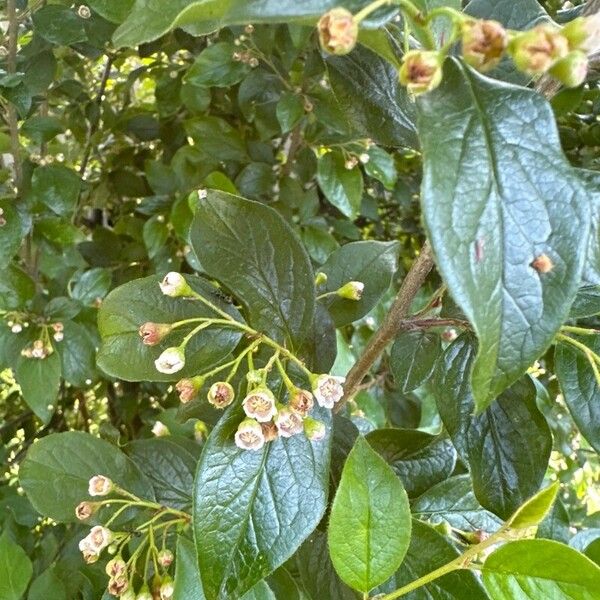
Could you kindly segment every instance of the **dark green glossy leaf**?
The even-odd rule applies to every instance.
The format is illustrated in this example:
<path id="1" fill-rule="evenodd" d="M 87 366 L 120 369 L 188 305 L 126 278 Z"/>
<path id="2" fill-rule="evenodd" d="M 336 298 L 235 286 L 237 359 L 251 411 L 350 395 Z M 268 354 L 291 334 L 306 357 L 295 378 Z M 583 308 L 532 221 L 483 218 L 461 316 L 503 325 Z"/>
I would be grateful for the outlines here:
<path id="1" fill-rule="evenodd" d="M 439 334 L 425 331 L 410 331 L 399 334 L 392 347 L 390 361 L 393 374 L 397 384 L 404 393 L 412 391 L 424 384 L 430 377 L 433 372 L 437 358 L 441 353 L 441 340 Z"/>
<path id="2" fill-rule="evenodd" d="M 30 221 L 24 214 L 17 210 L 14 203 L 8 200 L 0 200 L 1 216 L 4 222 L 0 227 L 0 260 L 2 265 L 7 265 L 19 249 L 24 238 L 30 226 Z"/>
<path id="3" fill-rule="evenodd" d="M 184 77 L 184 81 L 195 86 L 218 87 L 229 87 L 241 81 L 251 68 L 241 61 L 234 61 L 233 56 L 234 52 L 240 52 L 239 48 L 228 42 L 221 42 L 216 44 L 209 46 L 200 53 Z"/>
<path id="4" fill-rule="evenodd" d="M 433 389 L 441 418 L 459 454 L 469 464 L 475 495 L 482 506 L 504 518 L 508 518 L 524 501 L 537 492 L 543 480 L 552 447 L 552 437 L 546 421 L 536 406 L 536 389 L 530 378 L 524 378 L 503 393 L 494 403 L 478 416 L 473 416 L 474 404 L 468 380 L 468 376 L 476 353 L 475 344 L 469 336 L 463 335 L 448 347 L 438 364 Z M 528 448 L 536 451 L 523 451 Z"/>
<path id="5" fill-rule="evenodd" d="M 600 452 L 600 388 L 591 364 L 583 353 L 569 344 L 561 343 L 556 346 L 555 357 L 555 369 L 564 398 L 571 414 L 581 433 L 595 450 Z M 587 346 L 594 352 L 600 353 L 600 336 L 580 336 L 579 341 Z"/>
<path id="6" fill-rule="evenodd" d="M 218 161 L 242 161 L 246 159 L 247 155 L 245 145 L 237 130 L 230 125 L 224 120 L 214 116 L 205 116 L 201 117 L 196 117 L 187 121 L 185 127 L 188 134 L 192 138 L 203 155 L 212 159 L 218 157 Z"/>
<path id="7" fill-rule="evenodd" d="M 491 554 L 483 566 L 483 582 L 491 600 L 538 600 L 545 598 L 556 600 L 597 600 L 600 584 L 600 567 L 583 555 L 563 544 L 545 540 L 522 540 L 509 543 L 501 547 Z"/>
<path id="8" fill-rule="evenodd" d="M 261 204 L 222 192 L 209 191 L 207 199 L 199 204 L 192 225 L 190 235 L 191 243 L 206 273 L 220 281 L 243 302 L 252 326 L 282 340 L 287 338 L 296 344 L 305 337 L 311 328 L 315 304 L 315 294 L 312 269 L 307 255 L 289 227 L 275 211 Z"/>
<path id="9" fill-rule="evenodd" d="M 193 324 L 176 329 L 158 345 L 152 347 L 142 344 L 138 331 L 139 327 L 146 322 L 170 323 L 189 318 L 215 316 L 213 312 L 200 302 L 181 298 L 170 298 L 162 294 L 159 285 L 160 277 L 153 276 L 130 282 L 112 291 L 103 302 L 98 315 L 99 332 L 102 338 L 102 345 L 98 354 L 98 366 L 109 375 L 129 381 L 175 381 L 188 376 L 195 375 L 227 356 L 236 347 L 241 335 L 230 328 L 211 327 L 200 332 L 191 339 L 186 350 L 186 365 L 181 371 L 171 375 L 161 373 L 156 370 L 154 362 L 165 348 L 180 344 L 185 334 L 193 328 Z M 239 320 L 239 315 L 233 307 L 220 300 L 214 287 L 196 277 L 188 276 L 187 280 L 194 289 Z"/>
<path id="10" fill-rule="evenodd" d="M 32 298 L 35 292 L 35 284 L 31 278 L 23 271 L 17 267 L 11 265 L 0 272 L 0 309 L 5 310 L 15 309 L 23 307 L 26 301 Z"/>
<path id="11" fill-rule="evenodd" d="M 47 165 L 36 168 L 32 176 L 30 198 L 44 204 L 59 216 L 67 216 L 71 214 L 76 206 L 79 197 L 81 186 L 81 180 L 75 171 L 61 165 Z"/>
<path id="12" fill-rule="evenodd" d="M 6 531 L 0 538 L 0 597 L 3 600 L 20 600 L 25 592 L 33 573 L 33 569 L 31 561 L 24 550 L 10 539 Z"/>
<path id="13" fill-rule="evenodd" d="M 240 596 L 286 561 L 315 528 L 324 514 L 327 499 L 330 446 L 329 436 L 318 442 L 310 442 L 302 435 L 275 441 L 258 451 L 242 451 L 233 442 L 234 433 L 243 416 L 237 406 L 228 411 L 211 434 L 205 446 L 198 468 L 195 485 L 194 510 L 194 528 L 203 587 L 208 600 L 224 600 Z M 314 416 L 330 425 L 327 411 L 318 410 Z"/>
<path id="14" fill-rule="evenodd" d="M 77 15 L 77 8 L 70 8 L 65 6 L 53 5 L 47 5 L 38 10 L 34 11 L 32 17 L 36 32 L 49 42 L 58 45 L 68 45 L 84 41 L 88 38 L 87 37 L 84 26 L 85 21 Z"/>
<path id="15" fill-rule="evenodd" d="M 88 492 L 89 480 L 95 475 L 103 475 L 109 477 L 118 485 L 146 499 L 153 500 L 154 496 L 151 484 L 132 461 L 116 447 L 109 443 L 86 433 L 73 431 L 64 433 L 55 433 L 41 439 L 30 448 L 19 472 L 20 483 L 32 504 L 41 514 L 58 521 L 77 522 L 74 509 L 81 501 L 89 499 Z"/>
<path id="16" fill-rule="evenodd" d="M 465 474 L 451 477 L 431 488 L 413 502 L 412 509 L 413 515 L 419 518 L 428 520 L 434 524 L 446 522 L 451 526 L 462 531 L 468 531 L 481 530 L 487 532 L 495 532 L 502 524 L 501 519 L 481 506 L 475 497 L 469 475 Z"/>
<path id="17" fill-rule="evenodd" d="M 56 344 L 56 349 L 60 355 L 62 368 L 62 377 L 74 386 L 84 387 L 97 377 L 96 364 L 96 351 L 97 341 L 83 325 L 73 321 L 68 321 L 64 324 L 64 337 L 62 341 Z"/>
<path id="18" fill-rule="evenodd" d="M 114 23 L 119 23 L 123 22 L 132 8 L 135 0 L 88 0 L 87 3 L 93 10 L 106 19 Z"/>
<path id="19" fill-rule="evenodd" d="M 109 269 L 99 268 L 92 268 L 72 279 L 71 297 L 79 301 L 85 305 L 93 305 L 104 298 L 110 289 L 112 281 L 112 274 Z"/>
<path id="20" fill-rule="evenodd" d="M 195 545 L 193 541 L 183 536 L 179 536 L 177 543 L 176 564 L 176 570 L 174 584 L 174 591 L 173 600 L 206 600 L 202 589 L 198 567 Z"/>
<path id="21" fill-rule="evenodd" d="M 586 192 L 577 174 L 567 162 L 561 150 L 552 109 L 543 99 L 528 90 L 497 83 L 453 61 L 447 61 L 442 87 L 419 101 L 419 130 L 425 158 L 422 197 L 424 216 L 438 265 L 452 295 L 472 323 L 480 342 L 478 355 L 473 367 L 472 382 L 476 408 L 479 413 L 500 393 L 523 374 L 533 361 L 547 349 L 567 314 L 577 291 L 587 249 L 589 214 Z M 548 272 L 539 272 L 531 265 L 541 255 L 549 258 L 553 266 Z"/>
<path id="22" fill-rule="evenodd" d="M 334 93 L 349 122 L 362 134 L 385 146 L 408 147 L 417 147 L 419 142 L 416 133 L 414 104 L 409 98 L 405 88 L 398 81 L 397 68 L 376 53 L 359 45 L 350 55 L 340 57 L 328 56 L 327 61 L 327 68 Z"/>
<path id="23" fill-rule="evenodd" d="M 344 582 L 356 590 L 367 592 L 388 579 L 400 565 L 406 553 L 410 539 L 411 526 L 408 499 L 401 482 L 391 469 L 363 438 L 359 436 L 344 465 L 341 479 L 332 506 L 328 531 L 328 541 L 331 558 L 336 571 Z"/>
<path id="24" fill-rule="evenodd" d="M 398 244 L 394 242 L 360 241 L 346 244 L 331 254 L 327 260 L 318 270 L 327 274 L 327 282 L 319 290 L 319 294 L 335 291 L 350 281 L 361 281 L 364 285 L 363 295 L 359 301 L 346 299 L 335 296 L 327 297 L 324 302 L 338 327 L 351 323 L 366 315 L 379 301 L 389 288 L 393 275 L 397 268 Z"/>
<path id="25" fill-rule="evenodd" d="M 339 210 L 345 216 L 353 220 L 357 217 L 360 209 L 363 189 L 363 179 L 360 169 L 356 166 L 350 169 L 346 168 L 344 157 L 340 150 L 332 150 L 324 155 L 319 159 L 317 177 L 321 189 L 329 202 Z"/>
<path id="26" fill-rule="evenodd" d="M 386 189 L 391 190 L 394 188 L 398 177 L 398 174 L 393 157 L 378 146 L 372 145 L 367 152 L 369 158 L 368 162 L 364 165 L 365 172 L 371 177 L 375 178 L 383 184 Z"/>
<path id="27" fill-rule="evenodd" d="M 436 484 L 448 478 L 453 472 L 457 459 L 456 451 L 449 440 L 417 430 L 401 429 L 378 429 L 368 434 L 366 438 L 373 449 L 385 459 L 402 481 L 409 497 L 417 497 Z"/>
<path id="28" fill-rule="evenodd" d="M 580 173 L 586 185 L 588 192 L 588 199 L 591 209 L 591 227 L 587 259 L 583 275 L 583 281 L 588 284 L 600 285 L 600 174 L 594 171 L 580 170 Z"/>
<path id="29" fill-rule="evenodd" d="M 292 92 L 286 92 L 281 97 L 277 105 L 276 111 L 277 117 L 283 133 L 289 132 L 298 122 L 304 116 L 304 104 L 301 96 Z"/>

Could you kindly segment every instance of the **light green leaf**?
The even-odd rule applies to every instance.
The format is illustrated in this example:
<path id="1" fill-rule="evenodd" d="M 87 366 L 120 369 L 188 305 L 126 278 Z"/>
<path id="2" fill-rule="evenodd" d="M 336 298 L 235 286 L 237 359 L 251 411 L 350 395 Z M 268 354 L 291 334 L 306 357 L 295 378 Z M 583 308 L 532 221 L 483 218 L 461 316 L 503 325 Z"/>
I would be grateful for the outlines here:
<path id="1" fill-rule="evenodd" d="M 556 482 L 542 490 L 526 501 L 514 514 L 507 522 L 507 525 L 513 529 L 521 529 L 539 525 L 549 513 L 553 505 L 559 490 L 559 484 Z"/>
<path id="2" fill-rule="evenodd" d="M 406 493 L 400 480 L 386 463 L 369 445 L 363 438 L 359 437 L 345 463 L 340 483 L 332 505 L 328 533 L 328 541 L 332 562 L 342 580 L 356 590 L 367 592 L 388 579 L 400 565 L 408 548 L 411 532 L 410 510 Z"/>
<path id="3" fill-rule="evenodd" d="M 329 202 L 337 208 L 344 215 L 353 220 L 359 215 L 363 189 L 363 180 L 361 170 L 357 167 L 346 169 L 344 155 L 338 150 L 332 150 L 321 157 L 318 162 L 317 180 L 321 189 Z"/>
<path id="4" fill-rule="evenodd" d="M 438 265 L 452 295 L 473 325 L 479 340 L 479 352 L 473 368 L 472 382 L 476 408 L 479 413 L 496 397 L 523 374 L 533 361 L 545 352 L 568 313 L 577 290 L 587 250 L 589 227 L 589 209 L 585 188 L 561 151 L 553 113 L 546 101 L 529 90 L 498 83 L 452 61 L 447 61 L 442 87 L 419 100 L 419 130 L 425 158 L 422 194 L 423 212 Z M 540 257 L 548 257 L 552 267 L 548 272 L 538 271 L 532 264 Z"/>
<path id="5" fill-rule="evenodd" d="M 5 532 L 0 538 L 0 597 L 3 600 L 21 600 L 33 573 L 33 569 L 32 564 L 25 551 L 8 537 L 8 532 Z"/>
<path id="6" fill-rule="evenodd" d="M 491 600 L 538 600 L 542 598 L 556 600 L 597 600 L 600 587 L 600 568 L 588 558 L 565 545 L 556 542 L 544 540 L 522 540 L 506 544 L 491 554 L 483 565 L 483 582 Z"/>

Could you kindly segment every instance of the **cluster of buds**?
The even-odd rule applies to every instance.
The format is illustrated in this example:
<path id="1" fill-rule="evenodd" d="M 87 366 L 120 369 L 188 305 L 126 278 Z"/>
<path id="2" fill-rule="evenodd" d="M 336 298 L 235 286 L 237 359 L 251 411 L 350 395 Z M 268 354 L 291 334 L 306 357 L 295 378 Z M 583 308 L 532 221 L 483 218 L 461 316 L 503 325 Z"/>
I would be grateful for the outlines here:
<path id="1" fill-rule="evenodd" d="M 54 352 L 52 345 L 45 341 L 41 339 L 36 339 L 31 345 L 26 347 L 21 350 L 21 356 L 28 358 L 40 359 L 41 360 L 46 358 Z"/>
<path id="2" fill-rule="evenodd" d="M 10 329 L 12 333 L 17 334 L 22 333 L 23 329 L 29 327 L 29 321 L 23 320 L 21 315 L 16 314 L 16 315 L 9 319 L 6 324 Z"/>
<path id="3" fill-rule="evenodd" d="M 53 339 L 57 342 L 61 342 L 64 338 L 64 326 L 62 322 L 56 322 L 51 325 L 51 329 L 53 330 Z"/>
<path id="4" fill-rule="evenodd" d="M 259 67 L 259 61 L 257 57 L 253 55 L 252 51 L 246 50 L 248 51 L 234 51 L 232 55 L 232 59 L 237 62 L 241 62 L 248 65 L 253 68 Z"/>

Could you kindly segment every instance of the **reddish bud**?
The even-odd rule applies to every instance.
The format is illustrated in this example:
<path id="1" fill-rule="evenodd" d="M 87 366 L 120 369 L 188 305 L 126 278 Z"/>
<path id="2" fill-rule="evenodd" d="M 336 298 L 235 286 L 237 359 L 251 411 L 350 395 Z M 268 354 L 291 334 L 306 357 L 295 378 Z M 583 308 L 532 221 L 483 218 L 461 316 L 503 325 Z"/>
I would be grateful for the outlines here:
<path id="1" fill-rule="evenodd" d="M 138 331 L 144 345 L 153 346 L 159 343 L 169 334 L 172 329 L 172 325 L 168 324 L 148 322 L 140 326 Z"/>
<path id="2" fill-rule="evenodd" d="M 319 20 L 318 25 L 319 38 L 322 49 L 330 54 L 343 55 L 351 52 L 357 43 L 359 27 L 352 14 L 346 9 L 341 7 L 337 7 L 324 14 Z"/>
<path id="3" fill-rule="evenodd" d="M 475 20 L 466 22 L 463 27 L 462 38 L 462 50 L 465 61 L 473 67 L 483 72 L 491 69 L 499 63 L 507 46 L 507 33 L 503 26 L 498 22 L 491 20 Z"/>
<path id="4" fill-rule="evenodd" d="M 399 73 L 400 83 L 406 86 L 409 92 L 414 95 L 422 94 L 432 90 L 439 86 L 442 80 L 442 75 L 443 55 L 434 51 L 430 51 L 412 50 L 405 54 Z"/>

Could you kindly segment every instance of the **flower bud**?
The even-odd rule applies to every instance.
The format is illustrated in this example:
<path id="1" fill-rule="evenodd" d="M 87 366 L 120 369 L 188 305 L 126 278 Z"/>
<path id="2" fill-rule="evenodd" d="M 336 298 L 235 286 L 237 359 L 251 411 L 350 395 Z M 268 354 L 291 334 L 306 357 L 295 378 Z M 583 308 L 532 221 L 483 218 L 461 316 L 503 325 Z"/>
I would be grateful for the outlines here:
<path id="1" fill-rule="evenodd" d="M 576 50 L 571 52 L 564 58 L 556 62 L 550 70 L 549 74 L 565 86 L 571 88 L 577 87 L 584 83 L 586 79 L 588 70 L 589 62 L 587 55 L 583 51 Z"/>
<path id="2" fill-rule="evenodd" d="M 161 342 L 172 330 L 172 325 L 170 324 L 147 322 L 140 326 L 138 331 L 144 345 L 153 346 Z"/>
<path id="3" fill-rule="evenodd" d="M 290 409 L 304 417 L 312 410 L 314 403 L 313 395 L 307 390 L 296 388 L 292 393 L 290 397 L 289 404 Z"/>
<path id="4" fill-rule="evenodd" d="M 153 600 L 153 597 L 149 590 L 148 586 L 144 585 L 140 590 L 137 595 L 135 600 Z"/>
<path id="5" fill-rule="evenodd" d="M 155 367 L 159 372 L 167 374 L 172 374 L 181 370 L 185 365 L 185 355 L 183 349 L 179 347 L 172 347 L 165 350 L 155 361 Z"/>
<path id="6" fill-rule="evenodd" d="M 463 26 L 462 37 L 462 51 L 465 61 L 474 68 L 484 72 L 489 70 L 496 66 L 500 61 L 507 46 L 507 33 L 503 26 L 498 22 L 491 20 L 475 20 L 471 21 L 466 21 Z"/>
<path id="7" fill-rule="evenodd" d="M 244 411 L 249 418 L 255 419 L 259 422 L 269 422 L 276 414 L 275 399 L 271 391 L 265 387 L 261 387 L 255 389 L 246 396 L 242 403 Z"/>
<path id="8" fill-rule="evenodd" d="M 359 26 L 351 13 L 346 8 L 338 7 L 327 12 L 320 18 L 317 26 L 318 30 L 320 43 L 323 50 L 331 54 L 340 55 L 349 54 L 357 43 Z"/>
<path id="9" fill-rule="evenodd" d="M 442 80 L 444 56 L 437 51 L 430 51 L 412 50 L 405 54 L 399 73 L 399 77 L 401 84 L 406 86 L 409 92 L 414 95 L 418 95 L 432 90 L 439 86 Z"/>
<path id="10" fill-rule="evenodd" d="M 181 297 L 193 295 L 193 291 L 185 279 L 183 275 L 177 272 L 169 272 L 160 283 L 160 288 L 163 294 L 170 297 Z"/>
<path id="11" fill-rule="evenodd" d="M 22 332 L 23 328 L 21 324 L 20 323 L 16 323 L 11 326 L 11 332 L 16 334 Z"/>
<path id="12" fill-rule="evenodd" d="M 263 377 L 262 372 L 259 368 L 254 370 L 250 370 L 246 375 L 246 379 L 251 387 L 256 386 L 261 384 Z"/>
<path id="13" fill-rule="evenodd" d="M 88 491 L 89 495 L 93 497 L 98 496 L 106 496 L 114 489 L 114 485 L 111 479 L 102 475 L 94 475 L 89 481 Z"/>
<path id="14" fill-rule="evenodd" d="M 89 19 L 91 16 L 91 11 L 89 7 L 85 5 L 80 5 L 78 8 L 77 13 L 80 18 L 85 19 Z"/>
<path id="15" fill-rule="evenodd" d="M 261 423 L 262 431 L 266 442 L 270 442 L 276 440 L 279 436 L 279 431 L 277 427 L 273 421 L 269 421 L 268 423 Z"/>
<path id="16" fill-rule="evenodd" d="M 359 281 L 350 281 L 343 286 L 339 288 L 336 292 L 338 296 L 346 299 L 353 300 L 357 301 L 361 299 L 364 289 L 364 283 Z"/>
<path id="17" fill-rule="evenodd" d="M 201 443 L 205 440 L 208 435 L 208 428 L 206 424 L 202 421 L 196 421 L 194 425 L 194 438 L 197 443 Z"/>
<path id="18" fill-rule="evenodd" d="M 174 592 L 174 587 L 173 580 L 169 576 L 165 576 L 162 581 L 160 588 L 160 600 L 172 600 Z"/>
<path id="19" fill-rule="evenodd" d="M 288 438 L 303 432 L 303 421 L 302 416 L 287 407 L 282 407 L 278 410 L 274 421 L 280 436 L 284 438 Z"/>
<path id="20" fill-rule="evenodd" d="M 165 424 L 160 421 L 156 421 L 153 426 L 151 432 L 157 437 L 162 437 L 170 435 L 170 432 L 168 428 Z"/>
<path id="21" fill-rule="evenodd" d="M 127 565 L 125 561 L 119 556 L 112 559 L 106 564 L 105 571 L 107 575 L 111 578 L 117 578 L 122 576 L 126 576 L 127 572 Z"/>
<path id="22" fill-rule="evenodd" d="M 324 285 L 327 281 L 328 278 L 325 272 L 318 272 L 315 277 L 315 286 L 317 286 Z"/>
<path id="23" fill-rule="evenodd" d="M 168 549 L 164 549 L 159 552 L 157 558 L 158 562 L 162 567 L 167 568 L 173 563 L 174 557 L 173 552 Z"/>
<path id="24" fill-rule="evenodd" d="M 533 29 L 517 35 L 510 43 L 508 49 L 518 69 L 530 75 L 538 75 L 547 72 L 556 61 L 566 56 L 569 50 L 569 44 L 567 39 L 556 27 L 548 25 L 539 25 Z"/>
<path id="25" fill-rule="evenodd" d="M 127 577 L 117 577 L 109 579 L 108 589 L 107 587 L 109 593 L 115 596 L 120 596 L 126 592 L 129 586 L 129 583 Z"/>
<path id="26" fill-rule="evenodd" d="M 314 419 L 310 417 L 306 417 L 304 420 L 304 432 L 307 438 L 311 441 L 320 441 L 325 438 L 326 432 L 326 428 L 324 423 L 320 421 Z"/>
<path id="27" fill-rule="evenodd" d="M 191 378 L 184 378 L 176 383 L 175 387 L 179 395 L 180 400 L 183 404 L 187 404 L 196 397 L 197 393 L 201 388 L 204 382 L 204 377 L 200 376 L 198 376 Z"/>
<path id="28" fill-rule="evenodd" d="M 235 395 L 233 387 L 227 382 L 216 382 L 210 386 L 207 396 L 209 403 L 220 409 L 227 407 L 233 402 Z"/>
<path id="29" fill-rule="evenodd" d="M 325 408 L 332 409 L 335 404 L 344 396 L 343 383 L 346 381 L 344 377 L 322 374 L 324 375 L 314 375 L 311 379 L 313 394 L 319 405 Z"/>
<path id="30" fill-rule="evenodd" d="M 544 274 L 550 272 L 554 266 L 552 261 L 550 257 L 545 254 L 541 254 L 532 261 L 531 265 L 534 269 L 540 273 Z"/>
<path id="31" fill-rule="evenodd" d="M 596 53 L 600 48 L 600 13 L 598 12 L 587 17 L 580 17 L 573 20 L 564 26 L 561 33 L 568 39 L 570 49 L 575 50 L 580 50 L 588 54 Z"/>
<path id="32" fill-rule="evenodd" d="M 265 441 L 265 437 L 262 430 L 261 424 L 254 419 L 246 418 L 239 425 L 235 434 L 235 444 L 240 448 L 247 450 L 260 450 L 264 445 Z"/>
<path id="33" fill-rule="evenodd" d="M 86 520 L 92 516 L 96 512 L 98 505 L 87 501 L 82 502 L 76 507 L 75 512 L 77 519 L 82 520 Z"/>

